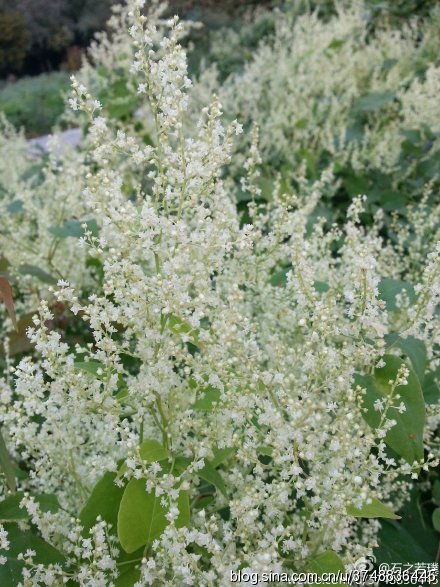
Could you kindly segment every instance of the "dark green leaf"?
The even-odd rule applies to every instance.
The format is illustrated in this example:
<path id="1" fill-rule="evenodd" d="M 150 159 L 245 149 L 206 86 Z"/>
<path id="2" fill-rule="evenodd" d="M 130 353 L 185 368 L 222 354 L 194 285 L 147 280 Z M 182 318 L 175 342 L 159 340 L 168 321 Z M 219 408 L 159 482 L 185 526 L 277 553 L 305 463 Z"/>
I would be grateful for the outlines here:
<path id="1" fill-rule="evenodd" d="M 423 383 L 423 392 L 426 403 L 432 405 L 438 404 L 440 401 L 440 366 L 434 371 L 426 374 Z"/>
<path id="2" fill-rule="evenodd" d="M 432 515 L 432 520 L 434 529 L 438 532 L 440 532 L 440 507 L 439 507 L 435 509 Z"/>
<path id="3" fill-rule="evenodd" d="M 400 394 L 400 400 L 396 400 L 398 406 L 402 401 L 407 410 L 401 414 L 394 408 L 389 410 L 388 417 L 398 422 L 388 432 L 384 440 L 397 454 L 411 464 L 416 460 L 422 460 L 424 455 L 423 444 L 423 432 L 425 420 L 425 405 L 419 381 L 414 371 L 410 369 L 407 385 L 397 387 L 394 394 Z M 395 356 L 385 355 L 384 359 L 386 364 L 384 368 L 376 369 L 374 375 L 370 376 L 355 375 L 356 384 L 367 390 L 364 400 L 364 404 L 367 410 L 363 415 L 368 424 L 374 429 L 379 426 L 382 414 L 373 407 L 376 400 L 386 400 L 391 394 L 390 380 L 395 381 L 399 367 L 403 364 L 402 360 Z"/>
<path id="4" fill-rule="evenodd" d="M 210 462 L 211 464 L 215 469 L 217 467 L 235 453 L 235 449 L 233 448 L 224 448 L 220 449 L 213 449 L 214 457 Z"/>
<path id="5" fill-rule="evenodd" d="M 74 220 L 66 220 L 62 226 L 52 226 L 48 229 L 50 233 L 57 237 L 62 239 L 71 237 L 75 238 L 79 238 L 84 236 L 84 231 L 83 224 L 87 224 L 87 230 L 91 232 L 93 236 L 97 236 L 99 231 L 98 226 L 95 220 L 91 219 L 86 221 Z"/>
<path id="6" fill-rule="evenodd" d="M 398 59 L 391 58 L 387 58 L 389 59 L 385 59 L 381 66 L 381 68 L 383 71 L 387 71 L 391 70 L 398 61 L 396 60 Z"/>
<path id="7" fill-rule="evenodd" d="M 9 455 L 2 433 L 0 428 L 0 471 L 4 474 L 8 488 L 14 493 L 16 489 L 16 483 L 14 470 L 12 461 Z"/>
<path id="8" fill-rule="evenodd" d="M 20 503 L 25 495 L 21 492 L 9 496 L 0 502 L 0 522 L 10 522 L 28 519 L 29 515 L 26 509 L 20 507 Z M 43 512 L 57 512 L 60 508 L 56 495 L 51 494 L 38 494 L 33 496 L 36 503 L 38 503 Z"/>
<path id="9" fill-rule="evenodd" d="M 140 567 L 139 569 L 140 562 L 138 561 L 128 565 L 120 566 L 120 574 L 115 581 L 115 587 L 132 587 L 136 584 L 139 584 L 140 576 Z"/>
<path id="10" fill-rule="evenodd" d="M 18 199 L 11 201 L 11 203 L 7 206 L 7 211 L 11 214 L 17 214 L 23 211 L 24 208 L 22 200 Z"/>
<path id="11" fill-rule="evenodd" d="M 23 494 L 19 493 L 7 497 L 0 502 L 0 522 L 8 522 L 20 520 L 24 520 L 28 518 L 28 514 L 26 509 L 20 508 L 19 504 L 23 498 Z"/>
<path id="12" fill-rule="evenodd" d="M 283 287 L 286 285 L 287 281 L 287 273 L 291 270 L 290 266 L 277 271 L 271 276 L 270 281 L 271 285 L 277 287 Z"/>
<path id="13" fill-rule="evenodd" d="M 379 284 L 379 297 L 386 302 L 386 306 L 388 310 L 394 311 L 398 310 L 396 303 L 396 295 L 404 291 L 405 291 L 411 303 L 415 302 L 415 292 L 413 286 L 409 283 L 402 281 L 389 278 L 383 278 Z"/>
<path id="14" fill-rule="evenodd" d="M 270 457 L 272 456 L 273 451 L 272 447 L 268 446 L 262 446 L 258 447 L 258 452 L 261 456 L 262 455 Z"/>
<path id="15" fill-rule="evenodd" d="M 401 338 L 395 334 L 391 334 L 384 337 L 388 345 L 396 346 L 399 348 L 405 353 L 410 360 L 413 368 L 418 377 L 421 384 L 423 383 L 424 379 L 427 362 L 427 351 L 424 342 L 410 336 L 406 338 Z"/>
<path id="16" fill-rule="evenodd" d="M 219 472 L 214 468 L 210 462 L 205 459 L 205 465 L 203 469 L 198 473 L 201 478 L 207 481 L 216 487 L 226 498 L 227 492 L 225 484 Z"/>
<path id="17" fill-rule="evenodd" d="M 34 562 L 41 565 L 58 564 L 62 565 L 66 562 L 64 556 L 57 550 L 38 536 L 29 531 L 21 531 L 16 524 L 6 524 L 5 527 L 8 533 L 8 539 L 10 543 L 9 550 L 1 553 L 6 557 L 7 561 L 4 565 L 0 565 L 0 586 L 15 587 L 19 584 L 22 584 L 22 570 L 24 566 L 23 562 L 18 560 L 18 555 L 29 549 L 35 551 Z"/>
<path id="18" fill-rule="evenodd" d="M 426 562 L 434 562 L 437 552 L 438 540 L 435 533 L 430 526 L 430 518 L 422 507 L 422 499 L 419 491 L 412 489 L 410 501 L 406 503 L 401 511 L 401 521 L 381 520 L 381 529 L 378 537 L 380 546 L 374 552 L 378 564 L 385 563 L 392 563 L 413 564 L 421 561 Z"/>
<path id="19" fill-rule="evenodd" d="M 433 485 L 432 492 L 432 494 L 433 500 L 435 504 L 440 506 L 440 480 L 436 480 Z"/>
<path id="20" fill-rule="evenodd" d="M 376 111 L 391 103 L 395 97 L 395 93 L 391 91 L 385 91 L 381 92 L 371 92 L 363 96 L 357 100 L 353 106 L 353 113 L 364 112 L 371 112 Z"/>
<path id="21" fill-rule="evenodd" d="M 118 510 L 124 491 L 124 489 L 115 485 L 116 474 L 113 472 L 107 472 L 96 484 L 91 493 L 79 516 L 81 523 L 85 530 L 89 530 L 96 522 L 98 516 L 110 524 L 114 530 L 117 525 Z"/>
<path id="22" fill-rule="evenodd" d="M 23 275 L 29 275 L 38 278 L 41 282 L 52 285 L 57 283 L 57 279 L 40 268 L 39 267 L 27 264 L 22 264 L 18 269 L 19 273 Z"/>
<path id="23" fill-rule="evenodd" d="M 317 293 L 324 293 L 328 291 L 329 290 L 329 286 L 327 283 L 319 281 L 315 281 L 314 283 L 314 287 Z"/>

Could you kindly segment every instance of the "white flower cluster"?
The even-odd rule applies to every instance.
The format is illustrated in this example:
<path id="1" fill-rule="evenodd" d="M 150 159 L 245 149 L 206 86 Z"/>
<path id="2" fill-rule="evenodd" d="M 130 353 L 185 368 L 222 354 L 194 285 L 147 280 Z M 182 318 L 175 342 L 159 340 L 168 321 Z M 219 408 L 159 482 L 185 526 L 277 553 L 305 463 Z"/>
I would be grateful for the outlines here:
<path id="1" fill-rule="evenodd" d="M 328 157 L 335 166 L 350 164 L 359 175 L 368 168 L 387 173 L 397 170 L 406 131 L 429 128 L 434 135 L 432 151 L 423 158 L 438 152 L 440 145 L 437 129 L 440 117 L 438 102 L 439 69 L 432 57 L 439 52 L 440 13 L 437 9 L 424 23 L 413 23 L 396 30 L 385 22 L 375 26 L 373 33 L 368 26 L 368 10 L 363 2 L 338 2 L 335 16 L 329 19 L 319 18 L 318 11 L 298 15 L 295 9 L 276 11 L 271 16 L 275 32 L 262 41 L 242 71 L 233 74 L 222 84 L 219 94 L 227 113 L 247 124 L 255 121 L 261 129 L 260 148 L 265 161 L 283 167 L 285 173 L 295 177 L 300 161 L 306 159 L 309 166 L 317 163 L 321 157 Z M 201 101 L 219 85 L 215 64 L 204 71 L 195 87 L 195 100 Z M 227 51 L 223 35 L 217 35 L 217 52 Z M 229 40 L 234 52 L 240 43 Z M 404 172 L 409 176 L 414 168 L 409 165 Z M 429 64 L 424 72 L 423 63 Z"/>
<path id="2" fill-rule="evenodd" d="M 62 561 L 40 563 L 35 549 L 22 552 L 23 585 L 55 585 L 62 581 L 83 586 L 111 586 L 129 569 L 131 585 L 229 585 L 229 571 L 245 566 L 256 572 L 304 569 L 316 555 L 332 549 L 347 565 L 370 553 L 377 543 L 378 521 L 350 514 L 378 500 L 397 510 L 408 494 L 409 476 L 438 463 L 440 449 L 434 437 L 440 414 L 433 406 L 420 438 L 423 453 L 412 460 L 389 455 L 387 443 L 397 417 L 406 415 L 405 391 L 416 376 L 407 366 L 399 367 L 386 397 L 376 399 L 370 416 L 378 419 L 374 427 L 365 416 L 369 383 L 355 385 L 356 373 L 368 378 L 403 354 L 387 338 L 400 323 L 402 333 L 417 337 L 427 350 L 427 371 L 435 371 L 440 361 L 434 350 L 439 342 L 439 245 L 427 256 L 425 269 L 411 272 L 401 258 L 405 234 L 394 244 L 383 239 L 384 220 L 379 212 L 369 229 L 361 224 L 366 199 L 355 197 L 343 222 L 326 228 L 324 218 L 309 222 L 323 198 L 337 185 L 330 169 L 311 183 L 298 171 L 298 192 L 287 192 L 277 179 L 268 202 L 259 200 L 259 167 L 274 142 L 283 150 L 292 144 L 278 125 L 281 109 L 287 117 L 285 94 L 269 84 L 268 95 L 273 94 L 271 115 L 253 133 L 252 146 L 242 170 L 243 188 L 252 195 L 246 219 L 236 209 L 237 186 L 228 173 L 240 124 L 223 125 L 221 100 L 214 96 L 189 134 L 185 129 L 190 106 L 186 55 L 178 41 L 183 31 L 176 19 L 163 23 L 155 6 L 150 19 L 140 11 L 142 3 L 132 1 L 123 15 L 132 38 L 132 70 L 142 79 L 132 91 L 148 102 L 154 125 L 154 145 L 146 144 L 130 126 L 116 129 L 86 85 L 73 79 L 72 107 L 86 112 L 90 128 L 83 151 L 50 162 L 41 180 L 20 195 L 22 217 L 8 232 L 23 231 L 16 248 L 4 241 L 6 257 L 28 263 L 19 247 L 38 237 L 32 253 L 40 265 L 60 278 L 53 297 L 69 311 L 70 328 L 84 336 L 67 340 L 62 329 L 54 328 L 54 299 L 41 302 L 28 333 L 34 351 L 13 365 L 1 385 L 14 387 L 5 397 L 0 423 L 13 459 L 25 465 L 29 475 L 19 482 L 25 494 L 21 504 L 43 540 L 62 554 Z M 361 26 L 354 10 L 333 20 L 331 36 L 315 17 L 303 18 L 291 33 L 289 22 L 281 24 L 276 54 L 264 45 L 242 79 L 249 104 L 256 104 L 262 81 L 256 78 L 257 63 L 273 83 L 293 59 L 299 69 L 294 127 L 301 136 L 301 101 L 307 101 L 307 90 L 322 94 L 322 109 L 315 116 L 328 120 L 322 134 L 338 122 L 342 106 L 326 98 L 330 81 L 352 97 L 377 46 L 352 61 L 351 76 L 339 75 L 335 65 L 354 53 L 353 40 L 328 48 L 330 42 Z M 154 500 L 154 510 L 163 512 L 163 527 L 139 548 L 124 548 L 123 515 L 132 488 L 139 500 Z M 105 501 L 116 509 L 110 523 L 102 514 L 85 523 L 94 485 L 112 473 L 111 492 L 125 492 L 121 502 Z M 413 283 L 416 301 L 385 302 L 379 291 L 384 279 L 419 276 L 420 284 Z M 48 228 L 67 221 L 66 210 L 80 223 L 93 218 L 98 230 L 84 224 L 85 236 L 74 247 Z M 55 494 L 60 506 L 55 512 L 29 495 Z M 9 547 L 6 531 L 0 525 L 0 550 Z M 91 281 L 90 267 L 100 268 L 101 281 Z M 409 52 L 409 42 L 399 38 L 397 50 Z M 327 53 L 329 67 L 323 77 L 318 72 Z M 147 458 L 144 443 L 157 447 L 153 457 Z M 188 517 L 183 524 L 183 497 L 188 498 Z M 145 513 L 139 505 L 131 530 Z M 51 194 L 51 202 L 42 202 L 43 191 Z"/>

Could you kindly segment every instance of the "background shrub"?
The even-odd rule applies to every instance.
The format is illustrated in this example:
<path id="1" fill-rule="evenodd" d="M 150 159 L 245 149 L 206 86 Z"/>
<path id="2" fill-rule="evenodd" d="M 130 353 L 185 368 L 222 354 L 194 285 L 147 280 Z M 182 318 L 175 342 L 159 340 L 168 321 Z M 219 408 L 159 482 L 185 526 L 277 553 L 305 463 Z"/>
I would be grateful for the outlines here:
<path id="1" fill-rule="evenodd" d="M 34 77 L 29 77 L 21 79 L 13 83 L 4 84 L 0 89 L 0 109 L 13 124 L 17 127 L 25 126 L 28 136 L 36 136 L 47 133 L 64 110 L 63 92 L 67 91 L 69 87 L 69 75 L 64 72 L 54 72 Z"/>

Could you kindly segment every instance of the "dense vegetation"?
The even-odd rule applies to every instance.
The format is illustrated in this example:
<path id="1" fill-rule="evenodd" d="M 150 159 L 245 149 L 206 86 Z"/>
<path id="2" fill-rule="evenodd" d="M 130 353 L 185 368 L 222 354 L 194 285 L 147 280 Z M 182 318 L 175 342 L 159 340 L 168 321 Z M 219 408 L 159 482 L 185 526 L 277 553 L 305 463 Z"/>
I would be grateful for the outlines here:
<path id="1" fill-rule="evenodd" d="M 262 9 L 243 14 L 242 26 L 212 31 L 192 53 L 199 31 L 194 23 L 170 19 L 161 5 L 134 0 L 116 8 L 106 30 L 91 45 L 88 59 L 74 78 L 63 121 L 82 127 L 83 141 L 80 149 L 60 149 L 55 140 L 41 159 L 30 154 L 24 135 L 3 117 L 0 145 L 0 233 L 3 348 L 0 359 L 0 583 L 7 585 L 230 585 L 230 572 L 332 572 L 377 563 L 433 563 L 437 555 L 440 503 L 439 457 L 440 389 L 440 226 L 439 167 L 440 9 L 431 3 L 284 2 L 275 10 Z"/>

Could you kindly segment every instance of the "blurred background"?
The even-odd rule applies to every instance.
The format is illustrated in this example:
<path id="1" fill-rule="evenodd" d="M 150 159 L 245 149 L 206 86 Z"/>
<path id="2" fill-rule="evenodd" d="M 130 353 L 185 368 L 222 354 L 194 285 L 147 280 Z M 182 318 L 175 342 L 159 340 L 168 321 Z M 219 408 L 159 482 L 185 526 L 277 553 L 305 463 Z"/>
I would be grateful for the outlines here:
<path id="1" fill-rule="evenodd" d="M 123 0 L 0 0 L 0 110 L 17 128 L 24 127 L 27 138 L 47 134 L 63 112 L 65 96 L 69 89 L 69 77 L 72 71 L 77 70 L 95 33 L 105 29 L 113 5 Z M 187 40 L 194 47 L 189 56 L 190 74 L 196 73 L 201 58 L 207 55 L 211 35 L 223 27 L 240 30 L 243 22 L 249 23 L 254 12 L 260 9 L 270 9 L 291 3 L 299 14 L 303 10 L 317 10 L 324 19 L 335 11 L 336 0 L 169 0 L 169 16 L 177 14 L 182 18 L 202 22 L 204 26 L 192 32 Z M 401 21 L 416 15 L 426 15 L 437 0 L 367 0 L 377 18 L 389 18 Z M 242 43 L 247 49 L 249 58 L 261 39 L 271 32 L 269 23 L 265 26 L 263 20 L 257 26 L 247 29 Z M 234 55 L 229 50 L 225 59 L 220 58 L 219 69 L 222 78 L 241 66 L 246 53 Z"/>
<path id="2" fill-rule="evenodd" d="M 119 0 L 0 0 L 0 109 L 16 127 L 24 126 L 28 137 L 37 136 L 48 132 L 63 110 L 63 92 L 68 90 L 70 73 L 80 67 L 83 56 L 95 33 L 105 28 L 113 4 L 119 3 Z M 270 0 L 172 0 L 169 4 L 170 15 L 177 14 L 183 18 L 202 21 L 205 25 L 202 32 L 195 33 L 197 45 L 204 46 L 207 42 L 210 31 L 234 23 L 236 27 L 243 13 L 259 6 L 269 6 L 276 3 Z"/>

